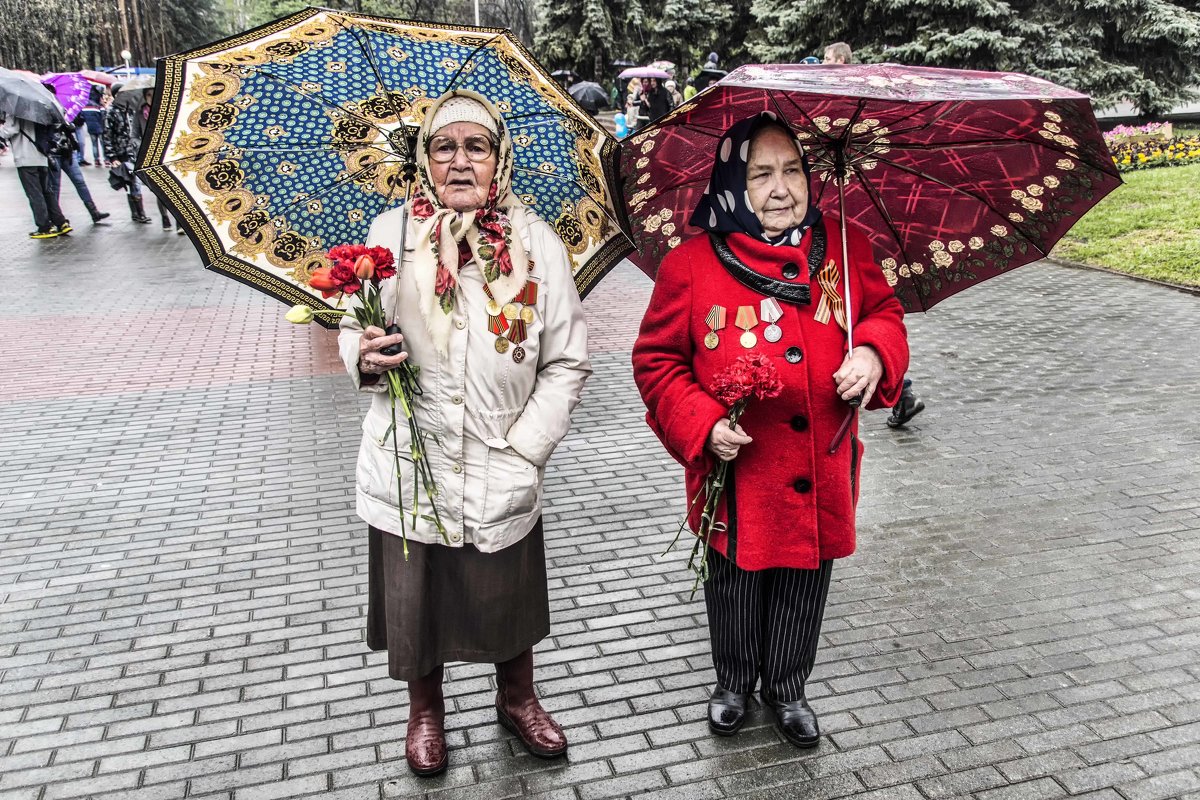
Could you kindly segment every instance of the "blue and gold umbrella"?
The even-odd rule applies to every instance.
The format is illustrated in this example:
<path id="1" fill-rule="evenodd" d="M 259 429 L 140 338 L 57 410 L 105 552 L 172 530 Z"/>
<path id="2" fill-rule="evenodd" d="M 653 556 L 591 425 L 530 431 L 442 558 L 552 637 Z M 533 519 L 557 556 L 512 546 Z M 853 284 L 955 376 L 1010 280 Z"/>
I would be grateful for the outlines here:
<path id="1" fill-rule="evenodd" d="M 208 266 L 289 303 L 326 307 L 324 299 L 307 284 L 313 269 L 329 265 L 324 251 L 337 244 L 363 242 L 375 216 L 405 201 L 411 177 L 413 135 L 434 99 L 452 88 L 467 88 L 486 96 L 500 109 L 514 141 L 513 193 L 556 228 L 572 257 L 577 288 L 583 296 L 632 247 L 624 232 L 620 196 L 615 183 L 616 141 L 566 93 L 507 30 L 418 23 L 310 8 L 252 31 L 160 60 L 151 130 L 144 140 L 138 164 L 150 187 L 177 212 Z"/>

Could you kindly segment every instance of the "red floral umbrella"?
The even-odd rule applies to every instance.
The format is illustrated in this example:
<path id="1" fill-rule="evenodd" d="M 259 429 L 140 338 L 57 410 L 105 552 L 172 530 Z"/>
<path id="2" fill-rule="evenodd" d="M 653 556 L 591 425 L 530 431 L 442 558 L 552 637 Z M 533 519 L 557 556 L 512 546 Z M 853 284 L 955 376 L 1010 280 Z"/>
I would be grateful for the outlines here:
<path id="1" fill-rule="evenodd" d="M 1045 256 L 1074 222 L 1121 182 L 1099 130 L 1087 97 L 1043 80 L 1018 74 L 881 65 L 775 65 L 742 67 L 622 144 L 621 169 L 624 197 L 637 251 L 629 257 L 652 278 L 666 252 L 700 230 L 686 224 L 709 180 L 717 141 L 733 123 L 762 111 L 772 111 L 791 125 L 808 148 L 812 193 L 824 211 L 842 214 L 871 237 L 876 261 L 907 310 L 923 310 L 964 288 Z"/>

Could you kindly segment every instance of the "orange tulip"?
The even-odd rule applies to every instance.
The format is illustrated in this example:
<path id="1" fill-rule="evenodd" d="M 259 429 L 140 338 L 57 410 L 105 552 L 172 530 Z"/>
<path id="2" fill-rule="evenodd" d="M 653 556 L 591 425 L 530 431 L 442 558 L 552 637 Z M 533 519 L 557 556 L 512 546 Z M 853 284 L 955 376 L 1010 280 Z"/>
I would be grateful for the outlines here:
<path id="1" fill-rule="evenodd" d="M 331 274 L 331 268 L 325 267 L 313 270 L 310 276 L 309 284 L 312 288 L 323 292 L 332 291 L 336 292 L 339 288 L 337 283 L 333 281 Z"/>
<path id="2" fill-rule="evenodd" d="M 361 280 L 370 280 L 374 276 L 376 269 L 376 264 L 372 257 L 364 254 L 358 257 L 354 263 L 354 271 L 356 276 Z"/>

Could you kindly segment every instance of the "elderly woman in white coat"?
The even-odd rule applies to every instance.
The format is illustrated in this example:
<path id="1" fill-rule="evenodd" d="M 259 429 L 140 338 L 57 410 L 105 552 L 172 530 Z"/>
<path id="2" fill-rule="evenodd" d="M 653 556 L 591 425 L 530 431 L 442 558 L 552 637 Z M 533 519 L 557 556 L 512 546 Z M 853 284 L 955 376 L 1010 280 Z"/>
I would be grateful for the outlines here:
<path id="1" fill-rule="evenodd" d="M 420 189 L 408 207 L 383 213 L 373 223 L 367 244 L 392 248 L 399 272 L 383 285 L 383 302 L 402 330 L 398 335 L 360 326 L 351 315 L 343 319 L 339 350 L 356 387 L 374 394 L 365 422 L 357 469 L 357 512 L 369 524 L 368 646 L 388 652 L 390 677 L 406 681 L 411 696 L 405 755 L 414 774 L 431 776 L 445 769 L 449 760 L 444 736 L 443 665 L 450 660 L 496 664 L 498 720 L 536 756 L 557 757 L 568 748 L 564 733 L 540 704 L 534 689 L 532 647 L 550 632 L 542 519 L 543 480 L 546 462 L 566 432 L 585 381 L 590 374 L 584 316 L 565 247 L 553 229 L 511 193 L 512 139 L 494 105 L 473 91 L 457 90 L 441 97 L 428 110 L 418 136 L 417 166 Z M 418 366 L 422 394 L 416 398 L 415 413 L 422 430 L 431 434 L 427 455 L 435 476 L 444 537 L 427 518 L 406 519 L 409 557 L 403 554 L 389 403 L 381 375 L 407 359 Z M 398 343 L 404 352 L 388 356 L 383 351 Z M 411 474 L 403 474 L 400 485 L 413 486 Z M 399 451 L 407 452 L 403 424 Z"/>

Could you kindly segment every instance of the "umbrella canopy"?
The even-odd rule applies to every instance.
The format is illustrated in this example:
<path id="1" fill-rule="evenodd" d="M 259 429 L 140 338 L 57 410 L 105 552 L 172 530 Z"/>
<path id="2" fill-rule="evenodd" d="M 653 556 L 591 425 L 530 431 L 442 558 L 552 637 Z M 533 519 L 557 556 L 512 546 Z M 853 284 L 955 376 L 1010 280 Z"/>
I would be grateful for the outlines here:
<path id="1" fill-rule="evenodd" d="M 339 244 L 364 242 L 374 218 L 404 201 L 414 144 L 409 139 L 435 98 L 453 88 L 471 89 L 494 101 L 514 141 L 513 193 L 557 229 L 572 259 L 577 287 L 582 295 L 631 248 L 619 220 L 619 197 L 615 181 L 616 140 L 586 113 L 507 30 L 423 24 L 309 8 L 258 29 L 160 61 L 155 110 L 138 164 L 152 189 L 176 210 L 209 267 L 241 280 L 289 304 L 329 307 L 319 292 L 308 285 L 313 269 L 329 265 L 325 250 Z"/>
<path id="2" fill-rule="evenodd" d="M 123 94 L 127 92 L 141 92 L 147 89 L 155 88 L 156 83 L 155 76 L 149 75 L 135 75 L 127 80 L 117 80 L 114 85 L 118 90 L 117 94 Z"/>
<path id="3" fill-rule="evenodd" d="M 39 76 L 23 71 L 10 70 L 0 67 L 0 112 L 8 119 L 21 119 L 38 124 L 59 124 L 65 121 L 64 109 L 51 92 L 42 84 Z"/>
<path id="4" fill-rule="evenodd" d="M 596 82 L 583 81 L 573 84 L 569 89 L 569 93 L 588 113 L 595 114 L 608 106 L 609 98 L 608 93 Z"/>
<path id="5" fill-rule="evenodd" d="M 672 76 L 665 71 L 660 69 L 649 67 L 634 67 L 623 70 L 618 76 L 620 79 L 643 78 L 654 78 L 664 80 L 668 79 Z"/>
<path id="6" fill-rule="evenodd" d="M 871 238 L 876 262 L 908 310 L 922 310 L 970 285 L 1043 257 L 1074 222 L 1120 183 L 1086 96 L 1026 75 L 883 65 L 773 65 L 742 67 L 621 145 L 623 186 L 637 253 L 630 258 L 652 276 L 665 253 L 698 230 L 686 224 L 709 180 L 717 141 L 734 122 L 767 110 L 788 123 L 806 145 L 811 170 L 810 191 L 824 211 L 843 215 Z"/>
<path id="7" fill-rule="evenodd" d="M 83 76 L 79 73 L 50 73 L 42 76 L 43 82 L 54 86 L 57 99 L 63 108 L 66 121 L 73 122 L 79 113 L 90 101 L 92 84 Z"/>
<path id="8" fill-rule="evenodd" d="M 116 82 L 116 77 L 112 74 L 91 70 L 80 70 L 78 74 L 82 75 L 86 79 L 94 84 L 106 86 L 110 86 Z"/>

